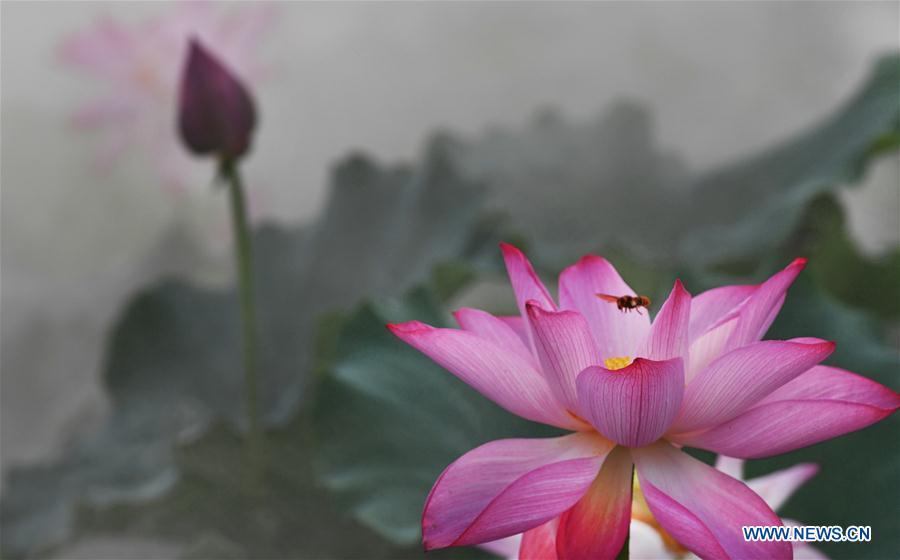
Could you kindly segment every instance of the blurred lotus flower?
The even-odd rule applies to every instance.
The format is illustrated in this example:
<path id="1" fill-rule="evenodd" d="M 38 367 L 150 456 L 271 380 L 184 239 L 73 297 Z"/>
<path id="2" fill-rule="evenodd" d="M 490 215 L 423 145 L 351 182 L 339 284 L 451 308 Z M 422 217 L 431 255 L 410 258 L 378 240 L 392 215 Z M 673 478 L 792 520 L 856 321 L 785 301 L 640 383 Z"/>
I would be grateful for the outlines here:
<path id="1" fill-rule="evenodd" d="M 632 513 L 634 468 L 650 515 L 680 546 L 702 557 L 789 558 L 793 553 L 789 542 L 745 542 L 740 529 L 745 525 L 782 525 L 766 501 L 742 482 L 682 452 L 683 445 L 744 458 L 775 455 L 859 429 L 885 418 L 900 406 L 900 394 L 848 371 L 817 365 L 833 351 L 834 343 L 808 337 L 784 341 L 761 341 L 806 261 L 799 259 L 758 286 L 724 286 L 693 297 L 677 282 L 652 323 L 647 315 L 620 311 L 596 294 L 634 295 L 609 261 L 589 255 L 560 274 L 558 307 L 522 253 L 506 244 L 502 250 L 521 316 L 497 317 L 476 309 L 462 309 L 455 314 L 461 329 L 435 328 L 416 321 L 388 326 L 395 334 L 505 409 L 524 418 L 575 432 L 558 438 L 495 440 L 472 450 L 444 469 L 428 496 L 421 522 L 425 549 L 485 543 L 521 533 L 520 557 L 611 558 L 618 554 L 628 536 Z"/>
<path id="2" fill-rule="evenodd" d="M 250 137 L 255 125 L 256 117 L 253 102 L 246 88 L 196 40 L 192 38 L 181 85 L 179 115 L 179 129 L 182 139 L 190 151 L 200 155 L 217 155 L 221 161 L 235 160 L 245 154 L 250 145 Z"/>
<path id="3" fill-rule="evenodd" d="M 110 19 L 103 19 L 92 28 L 69 37 L 60 45 L 60 57 L 65 64 L 85 72 L 102 81 L 106 91 L 97 100 L 83 106 L 74 114 L 74 124 L 80 129 L 101 132 L 104 145 L 97 158 L 98 166 L 106 168 L 119 159 L 128 148 L 148 153 L 169 191 L 180 194 L 190 184 L 208 185 L 208 169 L 197 166 L 179 144 L 173 129 L 173 116 L 177 114 L 181 73 L 191 37 L 195 37 L 213 52 L 240 80 L 253 84 L 265 76 L 265 70 L 257 59 L 261 41 L 275 23 L 276 7 L 268 3 L 236 5 L 226 14 L 218 13 L 219 6 L 204 2 L 186 2 L 172 6 L 161 16 L 137 25 L 126 25 Z"/>

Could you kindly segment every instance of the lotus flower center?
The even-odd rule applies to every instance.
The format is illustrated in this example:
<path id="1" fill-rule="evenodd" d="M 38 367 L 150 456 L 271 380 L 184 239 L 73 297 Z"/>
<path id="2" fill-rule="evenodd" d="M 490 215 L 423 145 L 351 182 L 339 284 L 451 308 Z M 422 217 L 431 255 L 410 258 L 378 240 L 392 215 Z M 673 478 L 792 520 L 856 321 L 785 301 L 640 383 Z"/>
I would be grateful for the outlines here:
<path id="1" fill-rule="evenodd" d="M 612 371 L 621 369 L 626 367 L 632 363 L 633 359 L 628 356 L 621 356 L 619 357 L 605 358 L 604 363 L 605 368 Z"/>

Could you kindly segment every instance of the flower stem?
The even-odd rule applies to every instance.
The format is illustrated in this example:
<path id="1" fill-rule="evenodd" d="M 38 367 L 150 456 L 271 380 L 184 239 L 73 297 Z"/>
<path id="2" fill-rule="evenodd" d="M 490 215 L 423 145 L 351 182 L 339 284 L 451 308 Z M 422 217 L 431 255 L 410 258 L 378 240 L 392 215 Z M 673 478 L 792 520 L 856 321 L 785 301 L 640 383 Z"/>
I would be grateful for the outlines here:
<path id="1" fill-rule="evenodd" d="M 622 547 L 616 557 L 616 560 L 629 560 L 630 554 L 630 524 L 629 526 L 629 531 L 626 535 L 626 537 Z M 635 470 L 632 464 L 630 480 L 636 480 L 635 475 Z M 631 485 L 631 500 L 635 499 L 634 498 L 634 487 L 635 486 Z"/>
<path id="2" fill-rule="evenodd" d="M 263 439 L 259 421 L 257 353 L 258 343 L 253 277 L 252 253 L 250 235 L 243 186 L 239 171 L 233 161 L 227 160 L 221 164 L 221 176 L 228 182 L 235 250 L 235 259 L 240 306 L 242 346 L 244 377 L 244 406 L 248 431 L 246 440 L 247 482 L 250 492 L 256 494 L 260 484 L 263 465 Z"/>

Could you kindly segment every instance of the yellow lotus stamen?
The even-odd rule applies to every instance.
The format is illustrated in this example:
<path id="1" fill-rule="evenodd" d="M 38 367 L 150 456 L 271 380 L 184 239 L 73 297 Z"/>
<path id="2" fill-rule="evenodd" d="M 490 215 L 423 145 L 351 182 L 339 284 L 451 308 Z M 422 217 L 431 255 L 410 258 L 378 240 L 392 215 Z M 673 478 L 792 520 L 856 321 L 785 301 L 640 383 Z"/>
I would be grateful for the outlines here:
<path id="1" fill-rule="evenodd" d="M 604 361 L 604 365 L 606 369 L 611 370 L 618 370 L 626 367 L 632 363 L 633 359 L 628 356 L 621 356 L 619 357 L 606 358 Z"/>

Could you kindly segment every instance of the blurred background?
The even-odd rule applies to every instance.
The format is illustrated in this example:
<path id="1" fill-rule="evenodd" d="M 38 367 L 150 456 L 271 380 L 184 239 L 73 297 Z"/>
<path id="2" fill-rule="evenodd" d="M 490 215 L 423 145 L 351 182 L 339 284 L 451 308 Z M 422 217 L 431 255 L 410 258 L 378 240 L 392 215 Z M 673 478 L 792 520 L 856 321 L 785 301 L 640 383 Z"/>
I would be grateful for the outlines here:
<path id="1" fill-rule="evenodd" d="M 230 236 L 225 192 L 213 186 L 212 164 L 183 155 L 174 132 L 176 82 L 187 36 L 197 34 L 252 87 L 262 118 L 245 170 L 254 222 L 260 226 L 261 280 L 288 285 L 278 305 L 297 304 L 290 317 L 272 315 L 269 340 L 304 340 L 299 354 L 274 365 L 268 426 L 283 431 L 309 408 L 314 432 L 293 440 L 343 439 L 341 418 L 322 431 L 318 404 L 302 405 L 310 392 L 349 406 L 332 385 L 313 392 L 306 371 L 340 372 L 331 362 L 353 353 L 310 349 L 342 328 L 337 319 L 322 326 L 312 318 L 350 312 L 364 298 L 400 297 L 405 289 L 437 277 L 436 314 L 464 302 L 510 306 L 489 239 L 513 237 L 533 249 L 548 276 L 584 249 L 619 253 L 650 293 L 679 275 L 695 279 L 694 293 L 723 276 L 758 277 L 803 247 L 833 264 L 812 275 L 850 314 L 838 328 L 858 331 L 864 323 L 883 382 L 896 389 L 897 248 L 900 243 L 900 158 L 896 146 L 898 116 L 896 62 L 882 58 L 898 50 L 900 7 L 896 2 L 592 3 L 210 3 L 2 3 L 2 387 L 0 415 L 6 554 L 69 557 L 160 557 L 186 554 L 241 555 L 241 547 L 201 523 L 191 539 L 144 520 L 118 527 L 100 514 L 76 512 L 84 495 L 93 508 L 118 503 L 123 492 L 100 492 L 107 482 L 93 454 L 133 440 L 133 433 L 111 435 L 109 419 L 138 402 L 159 408 L 128 427 L 141 433 L 161 415 L 185 414 L 153 442 L 152 469 L 117 454 L 116 491 L 139 479 L 130 503 L 171 494 L 184 480 L 185 465 L 170 470 L 171 450 L 190 426 L 209 436 L 221 419 L 228 426 L 235 383 L 203 383 L 184 381 L 195 371 L 183 345 L 167 342 L 174 315 L 153 314 L 159 301 L 190 316 L 193 304 L 212 310 L 231 284 Z M 412 542 L 403 515 L 389 522 L 384 509 L 365 510 L 365 493 L 355 486 L 349 515 L 371 532 L 388 557 Z M 180 330 L 202 345 L 233 334 L 211 315 Z M 863 262 L 879 279 L 827 280 L 849 262 Z M 895 491 L 900 463 L 894 438 L 880 467 Z M 43 492 L 11 491 L 9 472 L 33 473 L 36 465 L 43 469 L 39 477 L 19 476 Z M 719 214 L 717 195 L 705 196 L 721 181 L 731 184 L 733 204 Z M 307 549 L 320 557 L 366 555 L 376 548 L 371 548 Z M 895 529 L 900 512 L 895 504 L 873 513 Z M 852 291 L 871 292 L 875 309 L 852 305 Z M 714 235 L 722 226 L 740 230 L 740 240 Z M 447 260 L 461 267 L 437 276 L 431 270 Z M 415 517 L 423 497 L 413 491 L 408 501 Z M 875 456 L 874 436 L 857 442 Z M 639 208 L 632 214 L 617 210 L 630 200 Z M 834 548 L 834 556 L 854 555 L 854 548 Z M 403 304 L 374 314 L 402 314 Z M 292 556 L 289 543 L 272 553 Z M 327 470 L 336 454 L 322 453 Z M 301 464 L 316 463 L 311 450 Z"/>

